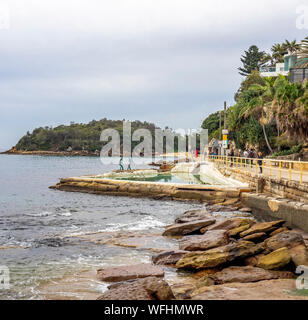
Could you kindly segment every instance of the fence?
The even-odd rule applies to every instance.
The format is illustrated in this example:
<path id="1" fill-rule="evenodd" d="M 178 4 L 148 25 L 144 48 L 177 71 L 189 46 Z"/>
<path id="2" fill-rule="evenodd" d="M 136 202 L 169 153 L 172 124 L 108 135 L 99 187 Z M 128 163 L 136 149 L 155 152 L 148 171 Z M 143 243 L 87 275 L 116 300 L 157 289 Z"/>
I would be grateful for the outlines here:
<path id="1" fill-rule="evenodd" d="M 245 158 L 241 157 L 236 157 L 213 155 L 208 155 L 208 161 L 213 162 L 221 166 L 227 166 L 235 168 L 270 177 L 281 179 L 286 179 L 290 181 L 298 181 L 301 183 L 308 183 L 308 162 L 300 161 L 283 160 L 271 159 Z"/>

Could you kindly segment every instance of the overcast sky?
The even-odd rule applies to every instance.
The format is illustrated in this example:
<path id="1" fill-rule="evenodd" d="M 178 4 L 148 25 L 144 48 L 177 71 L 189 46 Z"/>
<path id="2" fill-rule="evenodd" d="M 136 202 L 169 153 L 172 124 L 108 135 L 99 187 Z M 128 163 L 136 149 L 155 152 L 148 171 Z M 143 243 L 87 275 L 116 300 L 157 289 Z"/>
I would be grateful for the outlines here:
<path id="1" fill-rule="evenodd" d="M 112 119 L 144 120 L 173 128 L 199 128 L 202 121 L 207 115 L 218 110 L 226 99 L 228 105 L 234 104 L 233 97 L 241 81 L 237 69 L 240 65 L 240 56 L 250 45 L 254 44 L 267 51 L 273 43 L 296 39 L 301 41 L 308 33 L 308 29 L 296 29 L 296 20 L 299 15 L 296 11 L 297 6 L 308 5 L 308 0 L 209 1 L 203 0 L 16 0 L 0 1 L 0 150 L 7 149 L 16 144 L 21 136 L 37 127 L 89 121 L 106 117 Z M 10 20 L 8 25 L 8 12 Z"/>

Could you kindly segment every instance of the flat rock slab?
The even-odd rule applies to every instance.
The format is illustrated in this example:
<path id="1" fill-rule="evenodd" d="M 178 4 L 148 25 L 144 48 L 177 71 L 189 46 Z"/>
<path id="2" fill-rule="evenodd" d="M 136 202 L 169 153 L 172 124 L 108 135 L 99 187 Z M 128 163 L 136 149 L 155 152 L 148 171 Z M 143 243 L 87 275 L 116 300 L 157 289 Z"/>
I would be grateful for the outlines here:
<path id="1" fill-rule="evenodd" d="M 231 230 L 235 228 L 241 227 L 247 225 L 250 227 L 256 223 L 251 219 L 243 218 L 235 217 L 237 218 L 226 219 L 220 220 L 222 221 L 217 221 L 216 223 L 209 226 L 201 229 L 201 233 L 205 233 L 211 230 Z"/>
<path id="2" fill-rule="evenodd" d="M 267 236 L 267 234 L 263 232 L 258 232 L 260 233 L 254 233 L 250 235 L 248 235 L 242 238 L 243 240 L 247 241 L 251 241 L 255 242 L 260 241 L 266 238 Z"/>
<path id="3" fill-rule="evenodd" d="M 295 281 L 290 279 L 278 279 L 276 280 L 267 280 L 251 283 L 231 283 L 219 285 L 204 287 L 195 292 L 191 299 L 196 300 L 295 300 L 308 300 L 308 296 L 293 295 L 292 292 L 295 292 Z"/>
<path id="4" fill-rule="evenodd" d="M 178 261 L 187 253 L 187 251 L 181 250 L 174 250 L 170 251 L 166 251 L 153 256 L 152 257 L 152 262 L 157 265 L 164 265 L 175 266 Z"/>
<path id="5" fill-rule="evenodd" d="M 301 234 L 297 232 L 293 231 L 284 231 L 286 232 L 281 232 L 269 238 L 265 241 L 266 246 L 269 250 L 273 251 L 283 247 L 291 248 L 300 245 L 304 245 L 304 240 Z"/>
<path id="6" fill-rule="evenodd" d="M 143 278 L 152 276 L 157 277 L 164 277 L 164 270 L 161 268 L 150 264 L 140 263 L 142 264 L 130 265 L 126 266 L 114 267 L 103 269 L 99 269 L 97 272 L 97 276 L 101 281 L 112 282 L 123 281 L 132 279 Z"/>
<path id="7" fill-rule="evenodd" d="M 248 229 L 240 233 L 241 238 L 251 234 L 255 233 L 266 232 L 264 233 L 271 232 L 276 228 L 280 227 L 285 221 L 283 220 L 277 220 L 279 221 L 263 222 L 255 224 Z"/>
<path id="8" fill-rule="evenodd" d="M 234 260 L 240 258 L 245 258 L 257 254 L 263 250 L 264 248 L 262 243 L 258 244 L 254 244 L 253 242 L 243 241 L 238 241 L 240 242 L 233 243 L 205 251 L 196 251 L 190 252 L 186 254 L 177 262 L 176 267 L 179 268 L 192 268 L 196 269 L 209 268 L 213 268 Z"/>
<path id="9" fill-rule="evenodd" d="M 229 240 L 228 236 L 227 231 L 223 230 L 211 230 L 202 235 L 193 236 L 189 236 L 183 237 L 181 241 L 179 243 L 179 249 L 189 251 L 206 250 L 221 246 L 228 244 Z"/>
<path id="10" fill-rule="evenodd" d="M 218 272 L 211 276 L 216 284 L 221 284 L 225 283 L 238 282 L 244 283 L 249 282 L 254 282 L 263 280 L 280 279 L 291 279 L 295 276 L 292 272 L 284 271 L 271 271 L 256 267 L 248 266 L 234 266 L 223 269 L 222 271 Z"/>
<path id="11" fill-rule="evenodd" d="M 211 218 L 210 214 L 207 210 L 203 209 L 200 210 L 192 210 L 184 212 L 184 213 L 177 218 L 175 219 L 175 223 L 185 223 L 194 221 L 198 220 L 202 220 L 206 219 Z"/>
<path id="12" fill-rule="evenodd" d="M 102 294 L 97 300 L 170 300 L 174 299 L 173 293 L 170 287 L 166 281 L 162 279 L 155 277 L 147 277 L 147 278 L 124 282 L 118 283 L 109 287 L 109 290 Z"/>
<path id="13" fill-rule="evenodd" d="M 191 222 L 178 224 L 174 224 L 170 226 L 166 227 L 165 231 L 163 232 L 163 236 L 169 236 L 184 235 L 192 233 L 198 231 L 202 228 L 215 223 L 216 219 L 206 219 L 204 220 L 198 220 Z"/>

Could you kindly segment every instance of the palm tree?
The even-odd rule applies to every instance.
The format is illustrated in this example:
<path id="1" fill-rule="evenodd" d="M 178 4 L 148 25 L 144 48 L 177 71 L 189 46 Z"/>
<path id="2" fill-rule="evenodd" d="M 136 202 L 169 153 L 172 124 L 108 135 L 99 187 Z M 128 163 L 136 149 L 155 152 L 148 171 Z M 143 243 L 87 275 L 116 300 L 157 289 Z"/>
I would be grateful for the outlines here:
<path id="1" fill-rule="evenodd" d="M 297 64 L 297 66 L 302 67 L 304 68 L 308 66 L 308 37 L 305 38 L 305 39 L 301 41 L 301 48 L 299 54 L 299 58 Z"/>
<path id="2" fill-rule="evenodd" d="M 284 45 L 282 45 L 278 43 L 279 44 L 274 44 L 271 49 L 272 53 L 272 57 L 274 58 L 276 63 L 280 63 L 284 62 L 284 57 L 283 57 L 286 52 Z"/>
<path id="3" fill-rule="evenodd" d="M 283 43 L 282 47 L 286 50 L 290 52 L 290 54 L 294 54 L 295 53 L 301 49 L 301 45 L 299 44 L 297 44 L 296 40 L 291 41 L 291 42 L 287 40 L 285 40 L 285 43 Z"/>

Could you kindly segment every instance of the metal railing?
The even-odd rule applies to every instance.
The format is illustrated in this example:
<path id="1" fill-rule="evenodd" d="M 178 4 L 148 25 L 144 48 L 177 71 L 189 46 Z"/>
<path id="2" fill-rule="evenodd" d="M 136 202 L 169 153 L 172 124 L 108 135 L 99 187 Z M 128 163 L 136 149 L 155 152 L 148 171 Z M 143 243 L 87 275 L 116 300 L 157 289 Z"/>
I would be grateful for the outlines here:
<path id="1" fill-rule="evenodd" d="M 297 181 L 301 183 L 308 183 L 308 162 L 303 161 L 299 161 L 283 160 L 263 158 L 264 159 L 252 158 L 236 157 L 213 155 L 208 155 L 208 161 L 216 163 L 221 166 L 231 167 L 258 174 L 261 174 L 268 177 L 274 177 L 280 179 L 286 179 L 290 181 Z"/>

